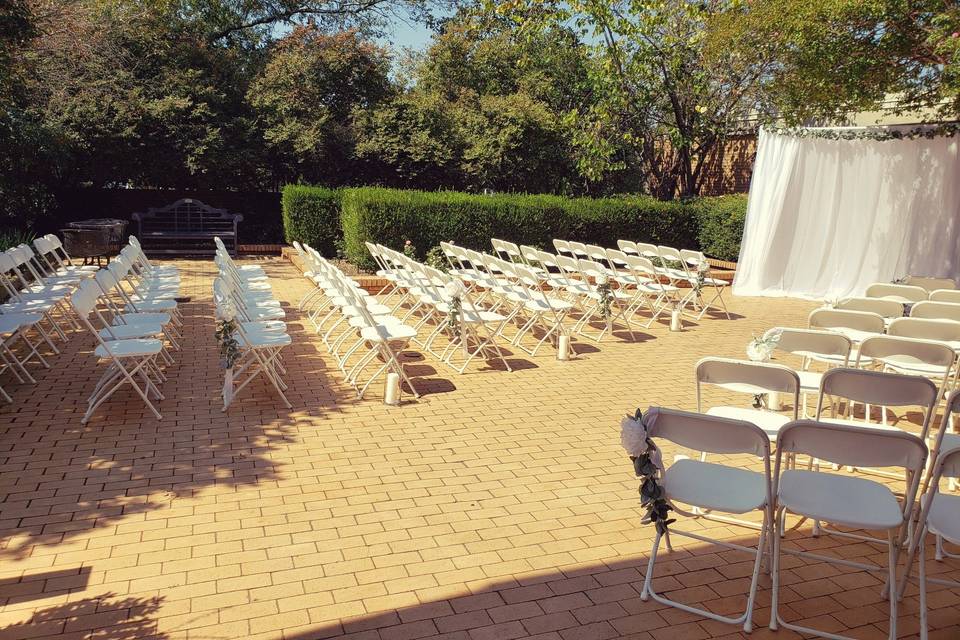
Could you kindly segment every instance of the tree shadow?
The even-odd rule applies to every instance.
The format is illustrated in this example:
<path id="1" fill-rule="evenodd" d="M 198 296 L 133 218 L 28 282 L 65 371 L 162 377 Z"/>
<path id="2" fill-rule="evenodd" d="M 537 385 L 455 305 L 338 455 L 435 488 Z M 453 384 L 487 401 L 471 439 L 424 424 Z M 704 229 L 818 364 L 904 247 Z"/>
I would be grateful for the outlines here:
<path id="1" fill-rule="evenodd" d="M 222 412 L 222 377 L 216 341 L 211 289 L 213 262 L 179 262 L 186 293 L 193 294 L 193 301 L 181 306 L 185 319 L 181 351 L 173 353 L 176 362 L 166 370 L 168 378 L 160 387 L 166 398 L 156 405 L 164 417 L 157 421 L 131 389 L 120 390 L 97 410 L 87 425 L 80 424 L 87 397 L 103 370 L 92 353 L 93 339 L 86 331 L 70 333 L 60 355 L 52 356 L 51 370 L 32 368 L 37 385 L 6 385 L 15 402 L 0 408 L 0 459 L 6 472 L 0 479 L 0 560 L 27 558 L 37 546 L 60 544 L 97 528 L 111 527 L 130 516 L 175 505 L 178 497 L 189 497 L 211 486 L 251 486 L 278 480 L 281 465 L 270 455 L 295 441 L 297 415 L 320 416 L 357 400 L 347 387 L 328 378 L 330 367 L 317 347 L 308 338 L 308 331 L 295 305 L 287 312 L 292 343 L 283 353 L 291 410 L 283 405 L 272 386 L 261 377 L 246 387 L 226 412 Z M 277 279 L 291 277 L 289 270 L 267 263 L 268 274 Z"/>
<path id="2" fill-rule="evenodd" d="M 0 628 L 0 637 L 11 640 L 16 639 L 62 635 L 93 640 L 160 640 L 169 636 L 159 630 L 156 616 L 163 601 L 163 597 L 143 598 L 117 598 L 114 594 L 109 593 L 93 598 L 88 598 L 49 607 L 36 611 L 25 621 Z"/>

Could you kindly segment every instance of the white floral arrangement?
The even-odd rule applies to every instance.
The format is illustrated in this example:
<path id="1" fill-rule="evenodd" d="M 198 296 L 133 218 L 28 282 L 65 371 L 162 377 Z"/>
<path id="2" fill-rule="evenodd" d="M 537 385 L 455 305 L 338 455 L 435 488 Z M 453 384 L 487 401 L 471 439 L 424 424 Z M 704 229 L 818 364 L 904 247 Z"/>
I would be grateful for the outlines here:
<path id="1" fill-rule="evenodd" d="M 775 329 L 767 333 L 760 337 L 754 336 L 747 346 L 746 351 L 748 357 L 751 361 L 760 362 L 764 362 L 770 360 L 782 335 L 782 329 Z"/>
<path id="2" fill-rule="evenodd" d="M 676 520 L 668 518 L 672 507 L 666 499 L 661 480 L 664 469 L 662 454 L 648 434 L 658 418 L 658 409 L 650 408 L 645 415 L 638 408 L 633 415 L 626 415 L 621 421 L 621 443 L 633 463 L 635 475 L 641 479 L 639 490 L 642 505 L 646 510 L 641 524 L 654 524 L 659 534 L 667 534 L 669 525 Z"/>
<path id="3" fill-rule="evenodd" d="M 453 278 L 444 285 L 443 294 L 449 307 L 446 322 L 448 330 L 455 341 L 461 341 L 462 337 L 462 300 L 466 293 L 466 289 L 461 280 Z"/>
<path id="4" fill-rule="evenodd" d="M 607 275 L 601 273 L 595 278 L 596 290 L 600 298 L 600 302 L 601 312 L 605 321 L 610 324 L 612 317 L 612 310 L 613 294 L 611 285 Z"/>

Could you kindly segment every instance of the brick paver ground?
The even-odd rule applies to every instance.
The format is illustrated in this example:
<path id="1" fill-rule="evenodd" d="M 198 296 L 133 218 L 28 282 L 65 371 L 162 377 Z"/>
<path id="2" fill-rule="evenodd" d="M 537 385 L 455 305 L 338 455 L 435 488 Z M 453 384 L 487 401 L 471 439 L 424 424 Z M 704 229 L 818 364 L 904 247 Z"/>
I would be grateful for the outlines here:
<path id="1" fill-rule="evenodd" d="M 17 403 L 0 408 L 0 637 L 170 638 L 309 638 L 494 640 L 527 637 L 549 640 L 624 638 L 658 640 L 741 637 L 736 629 L 638 598 L 653 531 L 640 523 L 635 480 L 618 438 L 620 415 L 653 404 L 694 409 L 693 364 L 705 354 L 741 357 L 747 340 L 774 324 L 804 326 L 811 302 L 728 298 L 737 318 L 706 320 L 676 335 L 659 325 L 630 341 L 621 336 L 606 340 L 576 361 L 560 363 L 546 350 L 535 358 L 512 355 L 513 373 L 476 365 L 459 377 L 426 355 L 411 367 L 426 394 L 422 401 L 391 409 L 380 402 L 380 387 L 358 402 L 295 309 L 308 285 L 286 261 L 262 262 L 287 310 L 294 343 L 285 356 L 293 410 L 286 410 L 262 383 L 253 385 L 226 415 L 219 410 L 219 375 L 210 298 L 212 262 L 179 261 L 187 296 L 184 348 L 163 387 L 162 420 L 155 420 L 126 391 L 100 409 L 86 427 L 79 425 L 86 397 L 98 376 L 87 335 L 78 334 L 32 388 L 8 383 Z M 784 615 L 864 638 L 885 638 L 886 614 L 875 576 L 785 558 Z M 747 555 L 677 539 L 677 550 L 658 563 L 659 591 L 721 612 L 736 611 L 750 570 Z M 960 638 L 960 592 L 935 588 L 931 595 L 931 638 Z M 883 558 L 882 550 L 829 537 L 811 539 L 805 526 L 787 537 L 847 557 Z M 762 579 L 753 638 L 795 638 L 795 633 L 768 631 L 769 579 Z M 755 532 L 703 520 L 686 526 L 727 539 L 753 541 Z M 909 589 L 899 627 L 906 636 L 917 633 L 917 589 Z M 932 571 L 957 573 L 958 563 L 931 563 Z"/>

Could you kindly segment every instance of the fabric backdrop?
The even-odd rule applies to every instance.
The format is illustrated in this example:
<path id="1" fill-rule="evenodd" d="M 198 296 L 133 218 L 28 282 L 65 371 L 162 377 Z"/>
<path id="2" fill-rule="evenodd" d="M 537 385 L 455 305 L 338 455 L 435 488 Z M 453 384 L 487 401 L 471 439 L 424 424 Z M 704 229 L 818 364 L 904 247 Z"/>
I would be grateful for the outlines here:
<path id="1" fill-rule="evenodd" d="M 887 141 L 830 139 L 778 135 L 760 130 L 743 238 L 733 291 L 737 295 L 792 296 L 816 299 L 862 295 L 867 285 L 908 275 L 960 277 L 960 136 Z"/>

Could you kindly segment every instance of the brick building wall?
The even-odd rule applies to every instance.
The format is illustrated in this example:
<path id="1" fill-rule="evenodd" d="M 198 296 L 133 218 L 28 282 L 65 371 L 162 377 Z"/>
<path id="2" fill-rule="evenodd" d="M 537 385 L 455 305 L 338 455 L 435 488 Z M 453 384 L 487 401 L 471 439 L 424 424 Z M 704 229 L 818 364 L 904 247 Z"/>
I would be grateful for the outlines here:
<path id="1" fill-rule="evenodd" d="M 707 165 L 704 169 L 705 174 L 701 194 L 710 196 L 737 193 L 746 193 L 749 189 L 754 159 L 756 154 L 757 138 L 755 134 L 743 134 L 729 137 L 725 143 L 717 147 L 707 160 Z"/>

